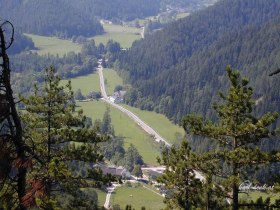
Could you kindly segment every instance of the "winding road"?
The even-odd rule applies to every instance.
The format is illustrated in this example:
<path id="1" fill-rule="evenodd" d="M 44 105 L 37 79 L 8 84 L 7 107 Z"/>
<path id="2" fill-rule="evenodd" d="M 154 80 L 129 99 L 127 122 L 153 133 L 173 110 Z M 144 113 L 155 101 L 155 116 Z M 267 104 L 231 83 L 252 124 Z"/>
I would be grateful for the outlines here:
<path id="1" fill-rule="evenodd" d="M 163 142 L 166 146 L 170 147 L 172 145 L 169 143 L 162 137 L 152 128 L 146 123 L 142 120 L 136 115 L 132 112 L 118 104 L 115 103 L 111 101 L 107 95 L 104 82 L 103 69 L 102 65 L 101 64 L 102 60 L 99 60 L 98 62 L 99 64 L 97 69 L 98 71 L 100 82 L 100 87 L 102 98 L 105 102 L 118 109 L 124 113 L 134 121 L 147 133 L 152 136 L 156 142 Z"/>

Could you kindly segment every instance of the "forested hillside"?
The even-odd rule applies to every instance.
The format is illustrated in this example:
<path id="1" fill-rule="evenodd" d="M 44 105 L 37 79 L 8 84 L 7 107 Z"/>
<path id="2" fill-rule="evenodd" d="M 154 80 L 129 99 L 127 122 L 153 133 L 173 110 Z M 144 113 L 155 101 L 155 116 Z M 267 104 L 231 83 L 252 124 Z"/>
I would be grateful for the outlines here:
<path id="1" fill-rule="evenodd" d="M 32 33 L 42 35 L 57 35 L 61 37 L 71 37 L 75 35 L 90 36 L 103 33 L 103 29 L 97 19 L 90 17 L 85 15 L 83 11 L 78 10 L 69 4 L 62 1 L 52 0 L 24 0 L 26 1 L 18 0 L 0 0 L 0 9 L 1 19 L 6 19 L 11 21 L 17 28 L 21 28 L 23 32 L 28 33 Z"/>
<path id="2" fill-rule="evenodd" d="M 230 65 L 235 69 L 241 70 L 242 75 L 248 75 L 256 93 L 255 98 L 258 99 L 257 113 L 263 113 L 267 111 L 280 111 L 279 101 L 280 97 L 279 89 L 280 77 L 268 77 L 269 72 L 276 70 L 280 65 L 280 21 L 280 1 L 276 0 L 262 1 L 224 0 L 219 2 L 214 6 L 183 19 L 150 36 L 141 41 L 135 43 L 129 51 L 122 54 L 116 65 L 127 81 L 133 85 L 133 89 L 127 94 L 126 103 L 146 109 L 153 109 L 168 116 L 175 121 L 179 122 L 184 115 L 193 112 L 197 112 L 212 117 L 210 105 L 219 90 L 226 90 L 225 72 L 226 65 Z"/>
<path id="3" fill-rule="evenodd" d="M 192 7 L 193 9 L 198 7 L 205 6 L 211 4 L 212 4 L 218 1 L 219 0 L 162 0 L 161 4 L 163 5 L 161 6 L 175 7 L 188 8 Z"/>
<path id="4" fill-rule="evenodd" d="M 169 8 L 180 8 L 186 10 L 196 9 L 200 6 L 215 2 L 216 0 L 140 0 L 142 1 L 136 0 L 113 0 L 115 1 L 109 0 L 78 0 L 80 1 L 72 0 L 65 0 L 65 2 L 68 2 L 76 8 L 83 11 L 90 16 L 95 17 L 106 19 L 119 21 L 120 20 L 125 21 L 132 20 L 138 18 L 143 18 L 149 16 L 154 16 L 161 12 L 165 11 Z"/>
<path id="5" fill-rule="evenodd" d="M 103 29 L 99 22 L 100 19 L 106 19 L 118 22 L 123 21 L 133 20 L 137 18 L 143 18 L 149 16 L 154 16 L 161 12 L 167 10 L 170 6 L 175 7 L 191 8 L 195 9 L 200 6 L 213 2 L 217 0 L 201 0 L 197 1 L 191 0 L 128 0 L 78 0 L 80 1 L 72 0 L 18 0 L 0 0 L 0 18 L 10 20 L 17 28 L 21 28 L 24 33 L 32 33 L 40 35 L 55 35 L 64 38 L 70 38 L 73 36 L 92 36 L 103 33 Z"/>
<path id="6" fill-rule="evenodd" d="M 136 18 L 142 18 L 147 16 L 156 15 L 160 10 L 160 0 L 141 0 L 143 1 L 135 0 L 113 0 L 115 1 L 109 0 L 78 0 L 80 1 L 72 0 L 65 0 L 65 2 L 68 2 L 76 8 L 93 17 L 97 17 L 105 19 L 114 20 L 132 20 Z"/>

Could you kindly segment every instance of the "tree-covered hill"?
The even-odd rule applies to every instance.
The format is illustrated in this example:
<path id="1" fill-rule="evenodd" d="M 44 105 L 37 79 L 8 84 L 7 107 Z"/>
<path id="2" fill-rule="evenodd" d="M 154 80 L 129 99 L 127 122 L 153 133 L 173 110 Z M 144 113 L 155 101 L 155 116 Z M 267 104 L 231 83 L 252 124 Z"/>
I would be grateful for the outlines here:
<path id="1" fill-rule="evenodd" d="M 68 3 L 61 0 L 60 1 L 56 0 L 11 0 L 0 0 L 0 14 L 1 19 L 6 19 L 11 21 L 17 28 L 21 28 L 23 32 L 28 33 L 32 33 L 42 35 L 57 35 L 63 37 L 71 37 L 75 35 L 90 36 L 102 33 L 103 29 L 97 19 L 88 17 L 80 10 L 78 10 Z"/>
<path id="2" fill-rule="evenodd" d="M 83 11 L 90 16 L 104 18 L 102 19 L 117 20 L 126 21 L 133 20 L 137 18 L 142 18 L 150 16 L 154 16 L 161 12 L 165 11 L 169 8 L 180 8 L 184 10 L 195 10 L 200 6 L 215 2 L 216 0 L 113 0 L 115 1 L 109 0 L 65 0 L 65 2 L 68 2 L 76 8 Z"/>
<path id="3" fill-rule="evenodd" d="M 280 66 L 280 21 L 280 1 L 276 0 L 265 1 L 261 0 L 250 1 L 236 0 L 223 0 L 205 10 L 192 15 L 173 24 L 141 41 L 135 43 L 129 51 L 122 54 L 117 64 L 123 76 L 133 85 L 133 89 L 127 94 L 126 103 L 146 109 L 153 109 L 166 115 L 177 122 L 187 113 L 196 112 L 203 114 L 212 115 L 208 106 L 213 100 L 218 90 L 226 89 L 225 69 L 228 64 L 235 68 L 242 70 L 242 74 L 246 75 L 250 78 L 259 102 L 257 108 L 258 114 L 269 110 L 280 111 L 279 103 L 280 99 L 279 87 L 280 77 L 269 77 L 268 74 Z"/>
<path id="4" fill-rule="evenodd" d="M 110 20 L 132 20 L 136 18 L 141 18 L 153 15 L 157 15 L 160 10 L 160 0 L 140 0 L 142 1 L 136 0 L 107 0 L 65 0 L 65 2 L 69 2 L 73 6 L 78 9 L 93 17 L 97 17 Z"/>
<path id="5" fill-rule="evenodd" d="M 0 0 L 0 18 L 9 20 L 22 29 L 23 32 L 44 35 L 57 35 L 62 37 L 83 36 L 92 36 L 103 33 L 103 29 L 99 22 L 100 19 L 105 19 L 119 21 L 124 21 L 133 20 L 137 18 L 143 18 L 149 16 L 153 16 L 167 9 L 168 5 L 171 5 L 175 7 L 194 7 L 195 10 L 198 5 L 204 5 L 217 0 L 140 0 L 77 0 L 8 0 Z"/>

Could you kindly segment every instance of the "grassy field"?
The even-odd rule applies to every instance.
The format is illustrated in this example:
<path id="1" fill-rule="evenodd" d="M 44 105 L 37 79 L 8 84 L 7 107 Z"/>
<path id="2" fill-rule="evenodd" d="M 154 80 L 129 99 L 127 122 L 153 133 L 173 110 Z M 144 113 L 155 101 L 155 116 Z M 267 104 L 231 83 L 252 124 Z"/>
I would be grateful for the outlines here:
<path id="1" fill-rule="evenodd" d="M 94 39 L 97 44 L 100 43 L 106 44 L 110 39 L 116 41 L 120 43 L 121 47 L 126 48 L 130 48 L 133 42 L 141 38 L 141 28 L 127 27 L 122 26 L 120 25 L 108 24 L 104 24 L 103 26 L 105 33 L 102 35 L 100 35 L 92 37 L 92 39 Z"/>
<path id="2" fill-rule="evenodd" d="M 100 93 L 100 86 L 99 77 L 97 73 L 93 73 L 85 76 L 75 77 L 77 78 L 72 78 L 71 81 L 72 88 L 74 92 L 78 90 L 80 88 L 83 95 L 87 95 L 89 92 L 93 91 L 97 92 L 99 91 Z M 64 80 L 63 79 L 62 84 L 64 84 L 69 80 Z"/>
<path id="3" fill-rule="evenodd" d="M 123 85 L 123 81 L 121 77 L 119 77 L 116 71 L 112 69 L 104 68 L 103 71 L 104 76 L 105 80 L 105 85 L 106 91 L 108 95 L 112 95 L 114 91 L 114 88 L 118 85 Z"/>
<path id="4" fill-rule="evenodd" d="M 81 51 L 81 45 L 74 43 L 68 40 L 63 40 L 56 37 L 38 36 L 40 35 L 24 34 L 29 37 L 33 40 L 36 48 L 38 48 L 38 50 L 33 50 L 36 52 L 40 55 L 42 55 L 49 54 L 62 56 L 67 53 L 71 51 L 77 52 L 76 53 Z"/>
<path id="5" fill-rule="evenodd" d="M 175 143 L 176 139 L 174 134 L 179 133 L 182 137 L 184 136 L 184 132 L 183 128 L 179 127 L 179 126 L 174 124 L 165 116 L 164 115 L 149 111 L 142 110 L 138 108 L 133 107 L 126 105 L 122 105 L 126 108 L 136 114 L 144 121 L 150 126 L 154 129 L 163 137 L 170 143 Z"/>
<path id="6" fill-rule="evenodd" d="M 153 112 L 141 110 L 137 108 L 126 105 L 122 105 L 126 108 L 132 111 L 136 114 L 149 125 L 154 129 L 168 141 L 168 142 L 173 143 L 176 141 L 175 134 L 178 133 L 182 136 L 184 136 L 184 132 L 183 128 L 179 127 L 180 126 L 174 124 L 170 121 L 168 119 L 166 116 Z M 116 85 L 123 85 L 123 81 L 122 80 L 114 70 L 110 69 L 104 69 L 103 74 L 104 72 L 104 76 L 107 81 L 105 85 L 106 87 L 107 94 L 110 95 L 112 94 L 114 89 Z"/>
<path id="7" fill-rule="evenodd" d="M 97 193 L 98 197 L 98 206 L 103 206 L 105 202 L 107 193 L 99 189 L 95 189 L 93 190 Z"/>
<path id="8" fill-rule="evenodd" d="M 81 190 L 85 192 L 86 194 L 90 195 L 94 192 L 96 192 L 98 197 L 98 206 L 100 206 L 100 207 L 104 205 L 106 198 L 107 193 L 106 192 L 96 188 L 82 188 Z"/>
<path id="9" fill-rule="evenodd" d="M 251 200 L 255 201 L 260 197 L 264 198 L 262 199 L 264 200 L 269 197 L 271 198 L 271 201 L 272 203 L 276 201 L 275 200 L 280 198 L 280 193 L 278 193 L 268 192 L 270 193 L 257 191 L 252 191 L 247 194 L 241 193 L 239 195 L 241 200 L 251 201 Z"/>
<path id="10" fill-rule="evenodd" d="M 163 197 L 151 191 L 140 186 L 141 187 L 123 187 L 117 188 L 115 193 L 113 193 L 110 202 L 113 204 L 119 204 L 121 208 L 125 209 L 126 205 L 130 205 L 136 210 L 141 210 L 141 207 L 145 206 L 147 210 L 159 210 L 164 208 Z"/>
<path id="11" fill-rule="evenodd" d="M 112 123 L 114 127 L 115 133 L 118 136 L 123 136 L 124 140 L 125 148 L 129 147 L 130 143 L 134 144 L 143 158 L 144 162 L 150 164 L 155 165 L 157 164 L 156 159 L 157 156 L 160 156 L 160 153 L 157 148 L 158 145 L 154 141 L 151 137 L 147 134 L 135 123 L 126 115 L 117 109 L 110 106 L 110 114 L 112 119 Z M 103 118 L 103 115 L 106 109 L 106 103 L 101 100 L 97 101 L 83 102 L 78 102 L 77 105 L 84 110 L 84 113 L 89 117 L 90 117 L 94 120 Z"/>
<path id="12" fill-rule="evenodd" d="M 179 19 L 184 18 L 190 15 L 190 13 L 178 13 L 176 17 L 176 19 Z"/>

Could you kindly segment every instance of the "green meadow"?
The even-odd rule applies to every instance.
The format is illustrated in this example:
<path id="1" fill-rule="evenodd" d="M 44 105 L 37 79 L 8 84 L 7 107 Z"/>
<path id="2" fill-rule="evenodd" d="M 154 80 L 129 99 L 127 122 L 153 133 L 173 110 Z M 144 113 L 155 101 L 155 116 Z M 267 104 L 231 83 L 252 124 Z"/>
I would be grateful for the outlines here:
<path id="1" fill-rule="evenodd" d="M 163 197 L 141 186 L 137 187 L 127 187 L 123 187 L 117 188 L 115 192 L 113 193 L 111 198 L 110 201 L 112 205 L 117 204 L 119 204 L 122 209 L 124 209 L 127 205 L 131 205 L 133 209 L 137 210 L 141 210 L 142 207 L 144 207 L 148 210 L 157 210 L 162 209 L 164 208 Z"/>
<path id="2" fill-rule="evenodd" d="M 156 157 L 160 155 L 158 148 L 158 144 L 133 121 L 123 113 L 114 107 L 110 107 L 110 112 L 112 119 L 112 123 L 115 129 L 116 135 L 124 137 L 124 139 L 126 149 L 131 143 L 135 145 L 143 157 L 145 162 L 151 164 L 156 164 Z M 174 144 L 176 141 L 176 135 L 183 137 L 184 135 L 184 130 L 170 121 L 164 115 L 153 112 L 141 110 L 137 108 L 123 105 L 126 108 L 132 111 L 153 128 L 169 142 Z M 87 95 L 91 91 L 100 91 L 99 82 L 99 77 L 97 73 L 87 75 L 71 79 L 72 89 L 75 91 L 81 88 L 82 94 Z M 78 105 L 84 110 L 85 114 L 93 119 L 93 121 L 97 119 L 102 119 L 107 105 L 104 101 L 100 100 L 99 101 L 83 102 L 78 102 Z M 114 89 L 116 85 L 123 85 L 123 81 L 114 70 L 105 68 L 103 72 L 104 74 L 106 90 L 108 95 L 112 95 Z M 65 79 L 62 83 L 66 83 Z"/>
<path id="3" fill-rule="evenodd" d="M 105 33 L 102 35 L 98 35 L 90 38 L 93 39 L 94 39 L 97 44 L 101 43 L 106 44 L 109 40 L 113 40 L 120 43 L 121 47 L 126 48 L 130 48 L 133 42 L 141 38 L 141 34 L 142 28 L 128 27 L 120 25 L 110 24 L 104 24 L 103 26 Z"/>
<path id="4" fill-rule="evenodd" d="M 177 21 L 179 19 L 184 18 L 190 15 L 190 13 L 178 13 L 176 16 Z"/>
<path id="5" fill-rule="evenodd" d="M 172 144 L 176 142 L 176 138 L 175 136 L 179 134 L 182 138 L 184 136 L 184 132 L 183 128 L 179 126 L 172 123 L 167 117 L 162 114 L 159 114 L 155 112 L 147 111 L 137 108 L 126 105 L 122 105 L 122 106 L 136 114 L 138 116 L 151 127 L 155 130 L 164 138 L 170 143 Z"/>
<path id="6" fill-rule="evenodd" d="M 255 201 L 259 198 L 262 197 L 263 200 L 267 199 L 269 196 L 272 204 L 273 202 L 274 204 L 275 200 L 280 198 L 280 193 L 268 192 L 252 191 L 251 192 L 245 193 L 239 193 L 239 196 L 240 200 L 251 201 L 251 200 Z"/>
<path id="7" fill-rule="evenodd" d="M 123 81 L 121 77 L 120 78 L 116 71 L 112 69 L 104 68 L 103 71 L 103 73 L 105 81 L 105 86 L 107 94 L 108 95 L 112 95 L 116 86 L 119 85 L 123 85 Z"/>
<path id="8" fill-rule="evenodd" d="M 106 197 L 107 193 L 99 189 L 94 188 L 96 189 L 93 190 L 97 193 L 98 197 L 98 206 L 100 206 L 100 207 L 104 205 L 106 200 Z"/>
<path id="9" fill-rule="evenodd" d="M 97 194 L 98 202 L 98 206 L 101 207 L 103 206 L 106 200 L 107 192 L 104 191 L 100 189 L 96 188 L 81 188 L 81 190 L 85 192 L 88 196 L 92 195 L 95 192 Z"/>
<path id="10" fill-rule="evenodd" d="M 98 73 L 93 73 L 87 75 L 74 78 L 71 79 L 71 83 L 72 89 L 74 92 L 78 90 L 80 88 L 83 95 L 87 95 L 89 92 L 94 91 L 96 92 L 100 91 L 100 86 L 99 77 Z M 67 84 L 65 83 L 69 80 L 62 80 L 62 84 Z"/>
<path id="11" fill-rule="evenodd" d="M 160 156 L 160 153 L 158 149 L 158 144 L 147 134 L 133 121 L 125 114 L 119 110 L 113 107 L 109 107 L 110 109 L 110 114 L 115 132 L 116 135 L 124 137 L 124 148 L 128 148 L 130 144 L 135 145 L 143 159 L 145 163 L 154 165 L 158 165 L 156 160 L 157 156 Z M 94 100 L 89 102 L 77 102 L 78 108 L 83 109 L 85 115 L 92 118 L 93 120 L 100 119 L 102 120 L 104 112 L 106 111 L 106 107 L 108 106 L 104 101 L 100 100 L 98 101 Z"/>
<path id="12" fill-rule="evenodd" d="M 60 39 L 56 37 L 52 37 L 42 36 L 30 34 L 24 34 L 28 37 L 32 39 L 34 43 L 36 48 L 38 48 L 38 50 L 34 50 L 34 52 L 36 52 L 40 55 L 44 55 L 48 54 L 55 55 L 64 56 L 62 55 L 69 53 L 67 52 L 73 51 L 77 53 L 81 51 L 81 48 L 82 46 L 76 43 L 70 42 L 72 41 Z"/>
<path id="13" fill-rule="evenodd" d="M 175 135 L 178 134 L 176 135 L 184 136 L 184 132 L 183 128 L 179 126 L 174 124 L 165 116 L 164 115 L 149 111 L 142 110 L 138 108 L 132 107 L 127 105 L 123 105 L 124 107 L 138 115 L 139 117 L 159 133 L 164 138 L 169 142 L 171 143 L 175 143 L 176 139 Z M 103 72 L 105 80 L 107 81 L 105 83 L 107 94 L 111 96 L 116 85 L 123 85 L 123 81 L 119 76 L 115 70 L 111 69 L 107 69 L 105 68 Z"/>

